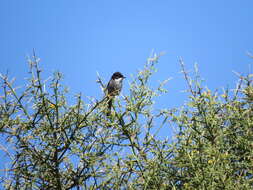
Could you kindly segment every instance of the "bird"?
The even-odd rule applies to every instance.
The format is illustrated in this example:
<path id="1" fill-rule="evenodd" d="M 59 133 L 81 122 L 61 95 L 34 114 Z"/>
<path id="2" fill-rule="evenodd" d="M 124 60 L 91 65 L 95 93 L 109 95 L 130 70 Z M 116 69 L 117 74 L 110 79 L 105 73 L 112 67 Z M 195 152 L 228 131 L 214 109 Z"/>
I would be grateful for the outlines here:
<path id="1" fill-rule="evenodd" d="M 109 98 L 108 105 L 108 114 L 106 115 L 110 115 L 113 99 L 114 97 L 119 95 L 122 89 L 123 81 L 123 79 L 127 78 L 121 73 L 119 72 L 114 72 L 113 75 L 112 75 L 110 80 L 107 85 L 106 90 L 107 97 Z"/>

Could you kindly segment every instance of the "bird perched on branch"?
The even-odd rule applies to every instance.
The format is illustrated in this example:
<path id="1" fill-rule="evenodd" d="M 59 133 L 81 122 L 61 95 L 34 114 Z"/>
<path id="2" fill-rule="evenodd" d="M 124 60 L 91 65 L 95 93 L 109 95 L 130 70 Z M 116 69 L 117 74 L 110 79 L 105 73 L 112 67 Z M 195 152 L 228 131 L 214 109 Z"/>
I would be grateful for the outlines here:
<path id="1" fill-rule="evenodd" d="M 119 95 L 119 92 L 120 94 L 122 88 L 123 80 L 125 77 L 119 72 L 114 72 L 110 80 L 107 85 L 106 89 L 106 93 L 109 99 L 108 102 L 108 110 L 109 110 L 107 115 L 110 115 L 113 99 L 115 96 Z"/>

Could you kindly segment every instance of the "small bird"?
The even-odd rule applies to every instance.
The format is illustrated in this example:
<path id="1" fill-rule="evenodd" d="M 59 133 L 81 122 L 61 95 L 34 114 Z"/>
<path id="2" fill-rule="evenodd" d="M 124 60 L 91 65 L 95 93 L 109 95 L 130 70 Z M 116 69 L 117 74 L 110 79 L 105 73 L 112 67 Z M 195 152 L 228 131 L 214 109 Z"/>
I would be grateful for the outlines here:
<path id="1" fill-rule="evenodd" d="M 109 111 L 107 115 L 110 115 L 111 108 L 112 106 L 113 98 L 118 95 L 121 91 L 123 82 L 123 79 L 127 77 L 123 76 L 120 72 L 114 72 L 110 80 L 107 85 L 106 90 L 107 95 L 109 98 L 108 105 L 108 109 Z"/>

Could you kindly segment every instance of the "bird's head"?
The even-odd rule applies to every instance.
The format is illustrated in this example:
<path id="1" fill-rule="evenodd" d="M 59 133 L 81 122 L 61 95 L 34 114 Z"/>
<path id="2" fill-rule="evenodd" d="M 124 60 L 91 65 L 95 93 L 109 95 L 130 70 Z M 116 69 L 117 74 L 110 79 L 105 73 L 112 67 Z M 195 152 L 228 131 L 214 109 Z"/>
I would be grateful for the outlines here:
<path id="1" fill-rule="evenodd" d="M 111 78 L 114 80 L 117 79 L 123 79 L 127 77 L 123 76 L 124 75 L 119 72 L 115 72 L 112 76 Z"/>

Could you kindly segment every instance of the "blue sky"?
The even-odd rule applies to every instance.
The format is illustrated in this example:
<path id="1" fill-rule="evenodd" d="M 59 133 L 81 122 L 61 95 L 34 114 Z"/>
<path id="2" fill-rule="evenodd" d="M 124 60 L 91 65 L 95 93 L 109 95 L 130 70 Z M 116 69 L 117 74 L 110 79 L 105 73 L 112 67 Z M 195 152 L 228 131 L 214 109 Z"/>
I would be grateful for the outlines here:
<path id="1" fill-rule="evenodd" d="M 154 83 L 170 77 L 174 77 L 167 85 L 169 93 L 161 99 L 160 105 L 169 107 L 182 105 L 186 99 L 186 95 L 181 92 L 186 86 L 180 72 L 179 57 L 183 58 L 187 67 L 192 69 L 194 63 L 198 63 L 201 75 L 206 81 L 206 85 L 213 89 L 229 86 L 234 87 L 237 78 L 232 72 L 233 70 L 242 73 L 248 73 L 248 66 L 253 61 L 245 54 L 253 51 L 253 28 L 252 24 L 253 16 L 253 1 L 249 0 L 239 1 L 233 0 L 229 1 L 221 0 L 204 1 L 198 0 L 193 1 L 181 0 L 174 1 L 164 0 L 127 0 L 99 0 L 77 0 L 73 1 L 61 0 L 46 0 L 42 1 L 28 0 L 0 0 L 0 53 L 1 57 L 0 64 L 0 72 L 4 73 L 8 70 L 11 76 L 15 76 L 18 84 L 24 84 L 24 77 L 27 76 L 28 66 L 26 62 L 26 56 L 31 55 L 33 47 L 41 60 L 41 65 L 47 76 L 54 71 L 61 71 L 65 76 L 64 83 L 69 86 L 72 94 L 80 92 L 88 96 L 101 97 L 102 93 L 95 81 L 97 71 L 107 82 L 113 72 L 120 71 L 130 79 L 130 74 L 134 74 L 138 69 L 142 68 L 153 48 L 155 52 L 165 51 L 166 53 L 157 65 L 158 71 L 153 78 Z M 127 94 L 128 84 L 126 80 L 123 93 Z"/>
<path id="2" fill-rule="evenodd" d="M 167 86 L 170 92 L 167 96 L 169 106 L 181 105 L 184 96 L 180 91 L 185 88 L 185 84 L 179 72 L 180 68 L 178 61 L 179 57 L 183 58 L 187 67 L 192 69 L 194 63 L 198 63 L 201 74 L 209 87 L 213 89 L 228 85 L 232 87 L 236 78 L 232 72 L 233 70 L 244 73 L 248 73 L 248 66 L 251 61 L 245 53 L 253 51 L 252 45 L 253 40 L 252 36 L 253 30 L 252 24 L 253 14 L 251 9 L 253 2 L 249 1 L 181 1 L 150 0 L 136 1 L 120 1 L 112 0 L 104 1 L 100 0 L 86 1 L 78 0 L 74 1 L 60 0 L 48 1 L 20 0 L 1 0 L 0 5 L 0 21 L 1 25 L 0 36 L 0 45 L 1 63 L 0 72 L 4 72 L 8 69 L 11 76 L 15 76 L 19 82 L 26 76 L 28 68 L 26 62 L 26 56 L 31 54 L 34 47 L 37 54 L 41 59 L 41 65 L 47 74 L 57 70 L 62 71 L 65 77 L 64 83 L 68 85 L 73 93 L 81 92 L 90 96 L 97 96 L 100 91 L 98 86 L 95 82 L 96 78 L 96 72 L 99 72 L 104 79 L 108 80 L 114 71 L 120 71 L 128 77 L 142 67 L 153 48 L 157 52 L 165 51 L 166 55 L 161 58 L 158 66 L 158 73 L 154 76 L 154 81 L 162 80 L 169 77 L 174 77 Z"/>

